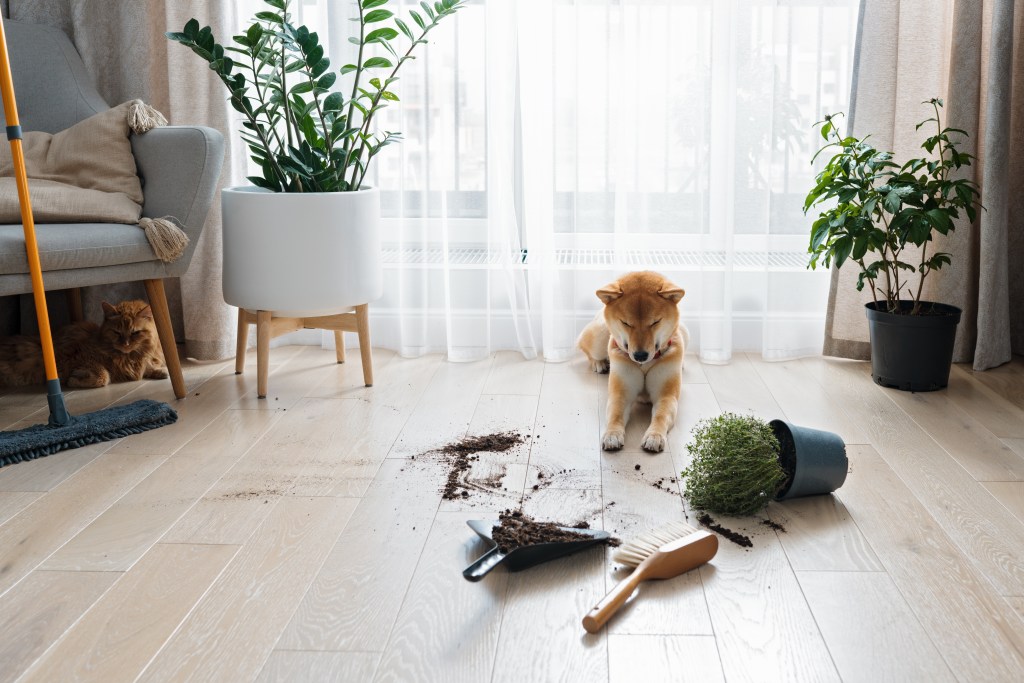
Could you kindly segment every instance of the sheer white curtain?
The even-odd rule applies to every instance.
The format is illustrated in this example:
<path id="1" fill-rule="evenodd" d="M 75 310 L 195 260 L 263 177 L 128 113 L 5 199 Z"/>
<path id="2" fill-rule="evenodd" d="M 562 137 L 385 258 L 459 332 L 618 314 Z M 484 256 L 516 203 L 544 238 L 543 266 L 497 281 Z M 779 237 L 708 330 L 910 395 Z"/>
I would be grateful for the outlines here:
<path id="1" fill-rule="evenodd" d="M 827 113 L 846 110 L 858 0 L 490 0 L 473 2 L 434 32 L 395 86 L 401 101 L 384 112 L 379 128 L 404 132 L 407 141 L 377 157 L 374 181 L 382 190 L 387 285 L 383 299 L 370 306 L 374 343 L 410 355 L 441 351 L 454 360 L 477 359 L 496 349 L 516 349 L 555 361 L 571 357 L 576 334 L 600 307 L 593 291 L 625 270 L 660 270 L 687 290 L 681 306 L 696 349 L 707 362 L 726 362 L 737 349 L 779 359 L 820 352 L 829 274 L 804 270 L 808 221 L 800 211 L 814 171 L 808 162 L 820 139 L 811 125 Z M 355 3 L 302 0 L 300 19 L 327 39 L 333 64 L 352 62 L 355 48 L 347 42 Z M 419 4 L 394 0 L 387 7 L 401 14 Z"/>

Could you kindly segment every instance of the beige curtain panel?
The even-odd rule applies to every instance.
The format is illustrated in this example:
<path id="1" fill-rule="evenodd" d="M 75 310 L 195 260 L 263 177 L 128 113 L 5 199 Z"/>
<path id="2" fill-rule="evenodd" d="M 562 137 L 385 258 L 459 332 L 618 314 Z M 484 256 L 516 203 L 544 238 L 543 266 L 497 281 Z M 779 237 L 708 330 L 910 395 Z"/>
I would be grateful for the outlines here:
<path id="1" fill-rule="evenodd" d="M 244 170 L 243 150 L 234 136 L 228 135 L 230 110 L 223 87 L 211 72 L 197 69 L 193 54 L 183 49 L 172 49 L 164 35 L 167 30 L 179 30 L 193 15 L 204 25 L 211 25 L 217 35 L 231 35 L 237 28 L 234 0 L 7 0 L 7 9 L 11 19 L 58 26 L 72 39 L 107 103 L 115 104 L 136 98 L 144 100 L 166 115 L 171 124 L 207 125 L 225 132 L 226 157 L 221 179 L 222 186 L 227 185 Z M 180 279 L 180 287 L 170 280 L 166 284 L 177 340 L 184 340 L 186 356 L 208 361 L 234 355 L 235 315 L 223 301 L 221 291 L 221 233 L 219 194 L 215 199 L 187 274 Z M 101 300 L 139 298 L 142 292 L 134 283 L 85 290 L 86 316 L 96 318 Z"/>
<path id="2" fill-rule="evenodd" d="M 955 362 L 971 362 L 977 371 L 998 366 L 1024 351 L 1024 164 L 1024 0 L 862 0 L 849 123 L 855 136 L 871 134 L 876 147 L 892 149 L 898 159 L 919 155 L 922 135 L 914 126 L 931 115 L 922 102 L 938 95 L 945 100 L 944 124 L 967 131 L 971 137 L 962 149 L 979 157 L 967 172 L 982 188 L 983 211 L 974 225 L 961 220 L 955 232 L 936 247 L 953 254 L 953 264 L 930 276 L 925 285 L 926 299 L 959 306 L 963 311 L 954 354 Z M 832 273 L 824 354 L 862 359 L 869 358 L 868 330 L 863 307 L 870 297 L 855 290 L 856 270 L 849 268 Z"/>

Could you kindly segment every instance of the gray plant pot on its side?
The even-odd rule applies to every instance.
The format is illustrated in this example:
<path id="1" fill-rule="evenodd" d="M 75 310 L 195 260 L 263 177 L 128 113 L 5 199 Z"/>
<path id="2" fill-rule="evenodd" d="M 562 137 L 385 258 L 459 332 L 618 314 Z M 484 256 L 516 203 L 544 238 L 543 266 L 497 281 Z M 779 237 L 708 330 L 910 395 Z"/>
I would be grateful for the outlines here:
<path id="1" fill-rule="evenodd" d="M 831 493 L 844 484 L 848 470 L 848 461 L 843 440 L 835 433 L 793 425 L 781 420 L 774 420 L 769 423 L 780 444 L 780 462 L 790 478 L 785 487 L 774 498 L 780 500 L 805 496 Z"/>

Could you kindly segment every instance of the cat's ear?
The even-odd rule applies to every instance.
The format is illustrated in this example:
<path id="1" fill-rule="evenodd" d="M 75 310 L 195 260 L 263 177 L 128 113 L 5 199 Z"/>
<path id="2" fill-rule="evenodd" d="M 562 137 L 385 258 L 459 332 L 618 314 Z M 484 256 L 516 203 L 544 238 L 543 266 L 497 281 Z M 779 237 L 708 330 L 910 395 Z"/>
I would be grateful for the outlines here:
<path id="1" fill-rule="evenodd" d="M 153 319 L 153 314 L 150 305 L 146 304 L 138 313 L 138 317 L 142 318 Z"/>
<path id="2" fill-rule="evenodd" d="M 109 303 L 105 301 L 101 303 L 106 318 L 110 318 L 118 316 L 118 313 L 115 307 Z"/>

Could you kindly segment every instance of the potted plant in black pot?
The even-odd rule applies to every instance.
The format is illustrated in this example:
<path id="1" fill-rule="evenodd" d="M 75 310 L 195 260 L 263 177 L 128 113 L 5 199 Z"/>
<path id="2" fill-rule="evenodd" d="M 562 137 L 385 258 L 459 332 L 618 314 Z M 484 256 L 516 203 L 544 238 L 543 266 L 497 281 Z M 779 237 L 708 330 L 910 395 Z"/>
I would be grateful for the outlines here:
<path id="1" fill-rule="evenodd" d="M 878 151 L 866 139 L 840 135 L 834 115 L 820 122 L 820 133 L 827 143 L 815 154 L 815 158 L 827 150 L 834 151 L 805 199 L 804 212 L 823 206 L 812 226 L 809 251 L 811 269 L 821 262 L 839 267 L 851 259 L 860 269 L 856 289 L 870 288 L 872 299 L 866 306 L 871 346 L 872 376 L 879 385 L 913 391 L 931 391 L 947 386 L 960 308 L 946 304 L 922 300 L 923 284 L 928 275 L 951 262 L 951 255 L 931 248 L 935 235 L 953 232 L 956 220 L 964 216 L 973 223 L 980 207 L 978 186 L 968 178 L 953 178 L 958 170 L 971 164 L 972 155 L 958 150 L 953 136 L 968 136 L 965 131 L 941 126 L 941 99 L 927 100 L 935 114 L 916 126 L 934 125 L 936 133 L 926 138 L 921 146 L 929 156 L 896 163 L 891 152 Z"/>
<path id="2" fill-rule="evenodd" d="M 689 466 L 681 472 L 686 498 L 696 508 L 729 515 L 751 515 L 764 508 L 770 501 L 830 493 L 845 483 L 848 465 L 844 441 L 834 433 L 797 426 L 781 420 L 765 421 L 755 417 L 726 413 L 702 421 L 693 429 L 693 438 L 687 449 L 692 458 Z"/>

